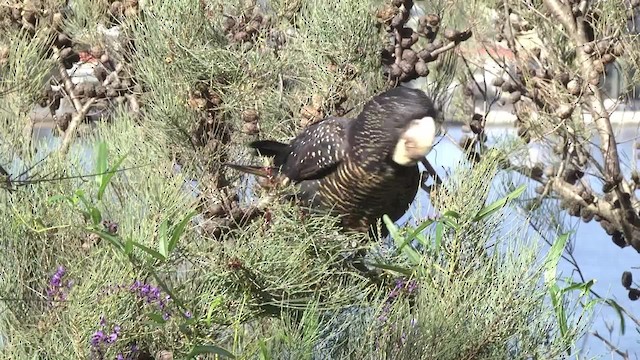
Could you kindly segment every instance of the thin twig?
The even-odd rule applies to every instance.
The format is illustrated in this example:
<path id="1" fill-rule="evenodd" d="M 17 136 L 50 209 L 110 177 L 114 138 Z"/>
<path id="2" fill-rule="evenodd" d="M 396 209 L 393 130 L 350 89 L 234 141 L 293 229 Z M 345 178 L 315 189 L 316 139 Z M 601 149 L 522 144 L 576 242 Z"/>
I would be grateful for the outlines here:
<path id="1" fill-rule="evenodd" d="M 585 96 L 585 101 L 588 106 L 600 138 L 600 143 L 599 147 L 603 157 L 605 170 L 604 175 L 608 182 L 616 184 L 615 191 L 620 203 L 620 209 L 616 211 L 617 215 L 614 220 L 621 228 L 627 242 L 640 252 L 640 239 L 634 239 L 632 225 L 637 219 L 637 214 L 633 210 L 629 199 L 624 196 L 621 187 L 616 185 L 621 182 L 622 177 L 616 143 L 609 115 L 604 105 L 601 90 L 595 84 L 587 83 L 588 92 Z M 589 79 L 593 69 L 589 55 L 584 51 L 584 45 L 589 43 L 584 27 L 574 17 L 570 7 L 557 0 L 543 0 L 545 4 L 562 24 L 573 42 L 576 49 L 576 57 L 583 79 Z M 627 217 L 631 217 L 631 221 L 627 221 Z"/>
<path id="2" fill-rule="evenodd" d="M 591 333 L 593 334 L 592 335 L 599 339 L 607 345 L 610 349 L 612 351 L 616 353 L 622 357 L 623 359 L 628 360 L 629 356 L 627 351 L 624 352 L 622 351 L 609 341 L 603 337 L 596 331 Z"/>
<path id="3" fill-rule="evenodd" d="M 61 155 L 65 157 L 68 152 L 69 148 L 75 134 L 77 126 L 84 120 L 88 111 L 93 104 L 96 98 L 89 98 L 85 104 L 81 106 L 80 110 L 74 114 L 72 118 L 68 128 L 65 132 L 63 141 L 60 150 L 59 150 Z"/>

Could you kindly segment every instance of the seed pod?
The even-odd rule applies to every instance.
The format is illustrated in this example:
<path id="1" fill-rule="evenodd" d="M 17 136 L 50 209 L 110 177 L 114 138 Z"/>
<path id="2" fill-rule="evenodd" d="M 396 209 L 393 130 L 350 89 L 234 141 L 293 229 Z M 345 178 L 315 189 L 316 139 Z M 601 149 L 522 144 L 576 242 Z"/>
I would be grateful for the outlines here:
<path id="1" fill-rule="evenodd" d="M 599 84 L 601 79 L 600 74 L 598 71 L 592 70 L 589 74 L 589 84 L 593 85 L 594 86 L 598 86 Z"/>
<path id="2" fill-rule="evenodd" d="M 418 57 L 414 50 L 409 49 L 405 49 L 402 53 L 402 60 L 412 65 L 415 65 L 418 59 Z"/>
<path id="3" fill-rule="evenodd" d="M 588 44 L 584 44 L 582 48 L 583 50 L 586 54 L 590 54 L 593 53 L 594 49 L 592 43 L 586 43 Z"/>
<path id="4" fill-rule="evenodd" d="M 635 301 L 639 299 L 640 297 L 640 290 L 634 288 L 630 288 L 629 291 L 628 296 L 631 301 Z"/>
<path id="5" fill-rule="evenodd" d="M 615 61 L 615 56 L 609 53 L 602 55 L 602 59 L 601 59 L 604 64 L 609 64 Z"/>
<path id="6" fill-rule="evenodd" d="M 426 23 L 430 25 L 431 26 L 438 26 L 440 22 L 440 17 L 436 14 L 426 14 L 425 17 Z"/>
<path id="7" fill-rule="evenodd" d="M 96 59 L 100 59 L 100 58 L 105 52 L 104 48 L 103 47 L 98 45 L 93 45 L 95 46 L 92 46 L 89 52 L 90 52 L 91 56 L 95 58 Z"/>
<path id="8" fill-rule="evenodd" d="M 95 88 L 95 96 L 98 98 L 105 98 L 106 96 L 106 89 L 105 87 L 101 85 L 97 85 Z"/>
<path id="9" fill-rule="evenodd" d="M 437 58 L 437 56 L 433 56 L 431 52 L 427 49 L 426 48 L 419 51 L 421 52 L 418 53 L 418 57 L 422 59 L 425 63 L 428 63 L 436 60 Z"/>
<path id="10" fill-rule="evenodd" d="M 412 33 L 411 37 L 407 38 L 402 38 L 401 45 L 404 48 L 409 48 L 418 41 L 419 36 L 418 33 L 414 32 L 415 33 Z"/>
<path id="11" fill-rule="evenodd" d="M 580 81 L 577 79 L 571 79 L 567 84 L 567 88 L 570 94 L 575 95 L 576 95 L 580 94 L 581 90 L 581 88 Z"/>
<path id="12" fill-rule="evenodd" d="M 400 70 L 401 68 L 403 72 L 403 73 L 408 74 L 413 72 L 414 70 L 414 64 L 411 63 L 405 60 L 404 60 L 399 63 Z"/>
<path id="13" fill-rule="evenodd" d="M 14 7 L 12 9 L 12 17 L 14 21 L 18 22 L 20 21 L 22 16 L 20 8 Z M 5 4 L 4 6 L 6 6 Z"/>
<path id="14" fill-rule="evenodd" d="M 405 21 L 403 16 L 402 13 L 399 13 L 395 15 L 391 21 L 391 26 L 397 28 L 402 26 L 404 22 Z"/>
<path id="15" fill-rule="evenodd" d="M 617 56 L 618 57 L 622 56 L 624 53 L 625 47 L 622 42 L 617 42 L 612 51 L 613 55 Z"/>
<path id="16" fill-rule="evenodd" d="M 607 40 L 601 40 L 596 44 L 596 48 L 599 54 L 603 54 L 607 52 L 609 49 L 611 43 Z"/>
<path id="17" fill-rule="evenodd" d="M 231 30 L 236 24 L 236 22 L 233 17 L 225 16 L 223 22 L 223 28 L 225 32 L 227 32 Z"/>
<path id="18" fill-rule="evenodd" d="M 115 103 L 119 105 L 123 105 L 126 101 L 126 97 L 124 96 L 117 96 L 114 101 L 115 101 Z"/>
<path id="19" fill-rule="evenodd" d="M 543 171 L 542 167 L 538 164 L 531 168 L 530 173 L 531 178 L 536 179 L 541 179 L 543 176 Z"/>
<path id="20" fill-rule="evenodd" d="M 603 61 L 604 60 L 595 60 L 593 63 L 593 67 L 592 69 L 596 71 L 598 73 L 603 73 L 605 69 L 605 67 Z M 591 77 L 594 75 L 590 74 L 590 78 Z M 596 75 L 599 77 L 599 74 Z"/>
<path id="21" fill-rule="evenodd" d="M 595 198 L 591 191 L 584 191 L 581 195 L 581 196 L 586 203 L 589 204 L 593 203 Z"/>
<path id="22" fill-rule="evenodd" d="M 503 78 L 501 77 L 495 77 L 492 82 L 493 85 L 497 87 L 502 87 L 502 86 L 505 82 Z"/>
<path id="23" fill-rule="evenodd" d="M 85 90 L 85 96 L 91 98 L 96 97 L 96 88 L 95 84 L 91 83 L 86 83 Z"/>
<path id="24" fill-rule="evenodd" d="M 552 165 L 548 166 L 544 169 L 544 175 L 549 178 L 555 176 L 557 169 Z"/>
<path id="25" fill-rule="evenodd" d="M 65 113 L 58 117 L 57 116 L 56 123 L 57 127 L 62 131 L 66 131 L 68 127 L 72 117 L 73 116 L 69 113 Z"/>
<path id="26" fill-rule="evenodd" d="M 242 127 L 242 132 L 248 135 L 254 135 L 258 133 L 259 132 L 259 128 L 257 123 L 244 123 Z"/>
<path id="27" fill-rule="evenodd" d="M 471 121 L 469 125 L 471 129 L 471 131 L 475 134 L 479 134 L 483 132 L 483 117 L 479 114 L 474 114 L 474 116 Z"/>
<path id="28" fill-rule="evenodd" d="M 429 70 L 426 63 L 421 59 L 420 59 L 416 62 L 415 69 L 415 70 L 418 75 L 423 77 L 428 75 L 429 74 Z"/>
<path id="29" fill-rule="evenodd" d="M 564 86 L 565 86 L 569 83 L 570 79 L 569 74 L 565 73 L 561 73 L 555 78 Z"/>
<path id="30" fill-rule="evenodd" d="M 568 207 L 567 211 L 570 216 L 574 216 L 575 217 L 580 216 L 581 210 L 581 206 L 577 203 L 573 203 Z"/>
<path id="31" fill-rule="evenodd" d="M 94 69 L 94 76 L 101 82 L 105 81 L 105 80 L 107 76 L 107 72 L 105 68 L 101 66 L 96 66 Z"/>
<path id="32" fill-rule="evenodd" d="M 117 18 L 122 16 L 124 11 L 124 7 L 121 1 L 114 1 L 110 6 L 109 11 L 110 15 Z"/>
<path id="33" fill-rule="evenodd" d="M 580 216 L 585 223 L 587 223 L 593 220 L 594 215 L 593 211 L 592 211 L 585 207 L 583 207 L 580 212 Z"/>
<path id="34" fill-rule="evenodd" d="M 100 58 L 100 62 L 105 66 L 110 63 L 110 58 L 109 54 L 104 53 Z"/>
<path id="35" fill-rule="evenodd" d="M 445 29 L 443 34 L 446 39 L 451 41 L 455 41 L 456 39 L 460 37 L 460 32 L 454 29 L 448 28 L 446 29 Z"/>
<path id="36" fill-rule="evenodd" d="M 397 78 L 401 76 L 402 74 L 402 70 L 399 66 L 399 65 L 394 63 L 390 66 L 390 70 L 389 73 L 392 77 Z"/>
<path id="37" fill-rule="evenodd" d="M 563 120 L 569 118 L 572 114 L 574 109 L 572 105 L 566 104 L 561 104 L 557 109 L 555 113 L 559 118 Z"/>
<path id="38" fill-rule="evenodd" d="M 238 42 L 243 42 L 248 40 L 249 39 L 249 35 L 247 32 L 243 31 L 239 31 L 233 35 L 233 41 Z"/>
<path id="39" fill-rule="evenodd" d="M 53 96 L 53 97 L 49 105 L 49 109 L 52 114 L 56 114 L 54 113 L 59 109 L 61 102 L 62 95 L 58 92 L 56 92 Z"/>
<path id="40" fill-rule="evenodd" d="M 516 84 L 509 80 L 502 84 L 502 91 L 507 92 L 511 92 L 516 90 L 517 86 Z"/>
<path id="41" fill-rule="evenodd" d="M 110 98 L 114 98 L 118 96 L 118 92 L 114 88 L 110 87 L 106 89 L 106 97 Z"/>
<path id="42" fill-rule="evenodd" d="M 22 13 L 22 19 L 27 22 L 35 26 L 37 18 L 36 19 L 36 15 L 34 11 L 27 10 L 23 10 Z"/>
<path id="43" fill-rule="evenodd" d="M 61 31 L 63 27 L 64 23 L 64 17 L 62 13 L 58 12 L 57 12 L 52 15 L 51 19 L 52 27 L 57 31 Z"/>
<path id="44" fill-rule="evenodd" d="M 612 240 L 615 244 L 621 248 L 625 248 L 628 244 L 626 242 L 622 233 L 618 231 L 614 231 L 611 235 L 612 236 Z M 601 225 L 607 220 L 605 220 L 604 219 L 600 221 Z"/>
<path id="45" fill-rule="evenodd" d="M 242 112 L 241 117 L 243 122 L 247 123 L 248 122 L 257 122 L 258 120 L 258 113 L 256 110 L 252 109 L 247 109 Z"/>
<path id="46" fill-rule="evenodd" d="M 528 129 L 523 126 L 519 126 L 517 130 L 517 134 L 525 143 L 529 143 L 531 141 L 531 137 L 529 132 Z"/>
<path id="47" fill-rule="evenodd" d="M 521 100 L 521 92 L 519 91 L 515 91 L 511 93 L 509 98 L 511 103 L 515 104 L 516 103 Z"/>

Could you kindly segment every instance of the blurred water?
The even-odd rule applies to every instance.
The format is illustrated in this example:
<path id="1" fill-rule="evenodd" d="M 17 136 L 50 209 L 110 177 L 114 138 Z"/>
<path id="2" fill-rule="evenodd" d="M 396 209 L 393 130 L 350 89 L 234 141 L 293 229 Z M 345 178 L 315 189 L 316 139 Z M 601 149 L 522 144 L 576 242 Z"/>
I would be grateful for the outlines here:
<path id="1" fill-rule="evenodd" d="M 640 255 L 630 247 L 622 249 L 615 245 L 596 221 L 585 223 L 575 219 L 568 225 L 576 231 L 575 241 L 572 253 L 581 270 L 586 281 L 593 279 L 597 281 L 592 289 L 602 296 L 614 300 L 636 317 L 640 317 L 639 303 L 629 300 L 627 292 L 621 285 L 621 275 L 623 271 L 630 270 L 639 265 Z M 622 335 L 618 313 L 609 306 L 599 306 L 596 311 L 593 327 L 589 331 L 596 331 L 622 350 L 628 351 L 632 359 L 640 356 L 640 337 L 632 321 L 626 318 L 626 331 Z M 463 156 L 458 146 L 444 137 L 427 157 L 441 175 L 455 167 Z M 616 137 L 620 143 L 618 148 L 622 159 L 627 165 L 636 164 L 633 138 L 638 137 L 638 125 L 628 125 L 616 128 Z M 583 355 L 591 357 L 598 355 L 617 359 L 621 357 L 611 352 L 603 342 L 589 334 L 578 347 L 582 349 Z M 420 219 L 433 211 L 429 204 L 428 194 L 421 190 L 410 212 Z M 510 133 L 514 134 L 516 130 L 506 127 L 489 127 L 486 132 L 489 138 Z M 561 276 L 574 276 L 574 268 L 566 261 L 562 261 L 558 270 Z M 447 132 L 454 139 L 459 139 L 462 134 L 460 127 L 450 127 Z M 591 179 L 595 189 L 601 188 L 601 184 Z M 629 166 L 624 166 L 623 171 L 627 174 L 632 170 Z M 519 215 L 511 214 L 512 219 L 504 219 L 507 223 Z M 410 215 L 406 215 L 400 222 L 407 221 Z M 536 151 L 531 151 L 532 158 L 537 156 Z M 631 271 L 638 277 L 640 272 Z M 575 280 L 579 281 L 576 273 Z M 529 185 L 533 188 L 536 184 Z M 493 196 L 499 195 L 494 192 Z"/>

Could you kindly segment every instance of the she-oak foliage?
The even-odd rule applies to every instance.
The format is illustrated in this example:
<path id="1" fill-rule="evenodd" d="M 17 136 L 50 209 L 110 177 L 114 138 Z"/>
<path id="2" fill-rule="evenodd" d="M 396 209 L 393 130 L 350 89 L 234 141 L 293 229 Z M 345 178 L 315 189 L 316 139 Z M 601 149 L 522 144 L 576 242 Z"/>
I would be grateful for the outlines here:
<path id="1" fill-rule="evenodd" d="M 308 1 L 297 7 L 286 1 L 271 3 L 275 15 L 298 9 L 292 19 L 277 23 L 284 28 L 294 21 L 296 32 L 277 54 L 228 44 L 221 32 L 221 16 L 206 17 L 197 0 L 168 2 L 147 1 L 144 16 L 124 23 L 123 30 L 136 41 L 136 57 L 130 60 L 134 73 L 145 86 L 142 121 L 120 108 L 111 123 L 99 123 L 92 135 L 77 141 L 67 158 L 53 153 L 33 171 L 73 174 L 94 173 L 98 176 L 37 183 L 11 192 L 1 191 L 3 215 L 0 219 L 0 352 L 3 358 L 131 358 L 141 353 L 172 352 L 176 358 L 197 356 L 276 359 L 345 358 L 432 359 L 558 358 L 568 354 L 584 325 L 584 318 L 574 318 L 572 292 L 560 290 L 554 281 L 555 258 L 543 259 L 535 242 L 518 223 L 506 224 L 502 215 L 515 195 L 485 207 L 489 187 L 497 172 L 496 159 L 488 157 L 472 168 L 462 164 L 432 199 L 441 217 L 418 229 L 396 228 L 392 235 L 397 247 L 378 252 L 370 264 L 378 275 L 366 276 L 348 265 L 355 249 L 377 247 L 358 235 L 341 233 L 332 217 L 303 216 L 295 206 L 274 204 L 267 219 L 259 219 L 231 232 L 222 242 L 211 238 L 203 231 L 197 200 L 186 191 L 185 180 L 199 177 L 203 169 L 219 165 L 200 156 L 187 134 L 200 115 L 186 104 L 188 91 L 196 82 L 207 81 L 222 97 L 221 113 L 234 128 L 240 126 L 240 109 L 255 107 L 260 111 L 262 130 L 278 137 L 296 133 L 295 123 L 285 121 L 310 94 L 348 91 L 350 105 L 356 107 L 382 87 L 375 22 L 370 13 L 376 2 L 344 1 Z M 11 160 L 17 156 L 29 165 L 44 156 L 25 137 L 21 126 L 51 64 L 35 49 L 47 41 L 40 32 L 28 43 L 19 31 L 9 28 L 10 60 L 0 73 L 3 86 L 21 85 L 19 90 L 0 98 L 2 164 L 14 175 L 25 167 Z M 93 1 L 74 1 L 68 26 L 82 39 L 98 37 L 90 24 L 106 17 L 89 10 Z M 330 64 L 353 64 L 356 77 L 341 82 L 326 68 Z M 234 134 L 229 151 L 239 153 L 245 138 Z M 172 158 L 176 156 L 187 160 L 182 172 L 174 172 Z M 91 157 L 79 154 L 85 145 L 95 151 Z"/>

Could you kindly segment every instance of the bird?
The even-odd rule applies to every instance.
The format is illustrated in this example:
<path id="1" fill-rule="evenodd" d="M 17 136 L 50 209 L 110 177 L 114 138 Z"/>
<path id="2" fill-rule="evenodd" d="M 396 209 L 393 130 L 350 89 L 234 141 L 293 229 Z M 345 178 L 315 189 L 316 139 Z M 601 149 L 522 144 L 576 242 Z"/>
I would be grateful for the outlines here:
<path id="1" fill-rule="evenodd" d="M 305 207 L 338 215 L 343 228 L 371 233 L 385 213 L 394 223 L 407 212 L 417 193 L 421 177 L 418 164 L 432 149 L 437 134 L 436 111 L 433 100 L 422 90 L 399 86 L 378 94 L 365 103 L 361 112 L 354 118 L 330 116 L 307 127 L 288 143 L 271 140 L 255 140 L 248 145 L 258 155 L 273 159 L 273 165 L 266 167 L 232 164 L 226 164 L 237 170 L 264 177 L 275 178 L 285 184 L 293 183 L 295 187 L 295 198 Z M 383 223 L 380 236 L 386 236 L 388 232 Z"/>

